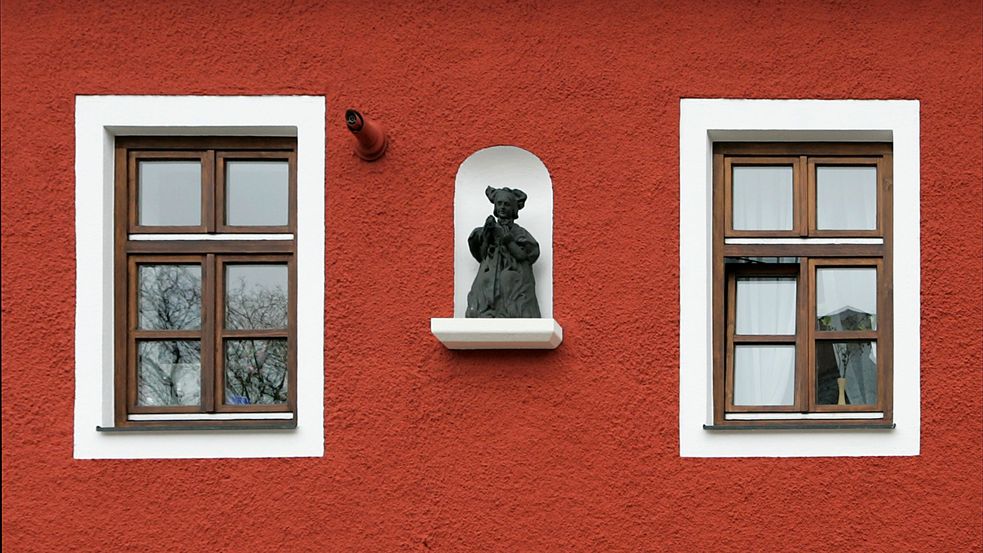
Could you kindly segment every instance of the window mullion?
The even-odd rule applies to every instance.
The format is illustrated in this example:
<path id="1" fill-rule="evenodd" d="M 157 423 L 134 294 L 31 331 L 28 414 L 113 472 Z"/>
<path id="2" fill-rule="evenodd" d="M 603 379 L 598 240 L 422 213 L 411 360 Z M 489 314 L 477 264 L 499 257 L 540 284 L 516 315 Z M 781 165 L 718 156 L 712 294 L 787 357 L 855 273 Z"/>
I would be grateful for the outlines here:
<path id="1" fill-rule="evenodd" d="M 298 335 L 297 326 L 297 299 L 298 295 L 296 255 L 292 254 L 288 261 L 288 382 L 288 407 L 291 412 L 297 414 L 297 375 L 298 371 L 297 350 Z M 292 230 L 296 231 L 295 220 L 291 224 Z M 291 186 L 296 190 L 295 182 Z"/>
<path id="2" fill-rule="evenodd" d="M 724 421 L 728 401 L 725 388 L 727 378 L 725 365 L 729 358 L 727 334 L 725 326 L 727 319 L 725 293 L 727 283 L 723 258 L 725 228 L 730 228 L 726 214 L 726 184 L 730 182 L 726 175 L 725 167 L 730 167 L 725 162 L 725 157 L 719 153 L 713 153 L 713 193 L 711 194 L 713 207 L 712 227 L 713 251 L 712 284 L 713 288 L 712 299 L 712 379 L 713 383 L 712 390 L 713 420 L 716 424 Z"/>
<path id="3" fill-rule="evenodd" d="M 810 366 L 811 358 L 811 329 L 808 323 L 808 315 L 811 293 L 811 280 L 808 276 L 809 270 L 809 260 L 805 257 L 800 257 L 797 293 L 796 349 L 796 360 L 797 364 L 796 377 L 796 406 L 800 412 L 806 412 L 812 410 L 811 399 L 811 390 L 812 374 Z"/>
<path id="4" fill-rule="evenodd" d="M 210 253 L 205 255 L 203 266 L 205 275 L 203 281 L 204 291 L 202 305 L 202 332 L 201 336 L 202 344 L 202 367 L 201 382 L 202 392 L 201 396 L 202 408 L 205 412 L 214 412 L 215 398 L 214 373 L 215 362 L 216 308 L 215 296 L 216 282 L 216 269 L 215 254 Z"/>
<path id="5" fill-rule="evenodd" d="M 113 399 L 114 421 L 117 426 L 125 424 L 130 403 L 128 390 L 131 380 L 129 373 L 129 338 L 128 295 L 130 286 L 129 259 L 123 246 L 126 242 L 130 224 L 129 220 L 130 210 L 128 206 L 131 195 L 129 191 L 132 187 L 129 181 L 134 177 L 131 168 L 133 164 L 126 149 L 117 144 L 115 150 L 114 217 L 114 253 L 113 294 L 114 346 L 113 350 L 114 362 L 114 392 Z"/>
<path id="6" fill-rule="evenodd" d="M 809 232 L 813 201 L 811 190 L 808 157 L 804 155 L 799 157 L 798 168 L 798 182 L 795 190 L 798 195 L 798 203 L 796 207 L 798 212 L 797 223 L 799 233 L 801 237 L 807 237 Z"/>
<path id="7" fill-rule="evenodd" d="M 205 167 L 204 171 L 207 176 L 207 180 L 202 184 L 204 198 L 203 202 L 205 214 L 205 219 L 206 232 L 211 233 L 215 233 L 217 228 L 216 215 L 217 211 L 216 192 L 217 184 L 218 180 L 216 176 L 216 159 L 215 150 L 207 150 L 203 160 Z"/>
<path id="8" fill-rule="evenodd" d="M 127 259 L 126 315 L 125 319 L 127 337 L 126 342 L 126 398 L 127 412 L 133 412 L 137 402 L 137 395 L 136 342 L 133 331 L 137 328 L 138 279 L 136 257 L 130 255 Z"/>
<path id="9" fill-rule="evenodd" d="M 223 330 L 226 325 L 225 291 L 226 279 L 226 264 L 227 256 L 223 255 L 215 258 L 215 295 L 213 299 L 213 306 L 215 314 L 215 324 L 212 339 L 214 349 L 213 364 L 214 401 L 216 412 L 223 412 L 225 383 L 224 378 L 225 363 L 224 354 L 224 343 Z"/>
<path id="10" fill-rule="evenodd" d="M 885 286 L 884 265 L 884 259 L 876 259 L 876 271 L 877 293 L 876 303 L 878 312 L 877 319 L 877 328 L 873 342 L 876 348 L 876 360 L 878 389 L 876 406 L 879 411 L 885 411 L 885 397 L 889 395 L 887 391 L 889 384 L 887 376 L 888 371 L 885 362 L 885 343 L 883 339 L 885 332 L 890 332 L 891 325 L 893 320 L 890 312 L 889 299 L 889 287 Z"/>
<path id="11" fill-rule="evenodd" d="M 728 411 L 734 411 L 734 375 L 735 371 L 734 364 L 735 347 L 734 342 L 734 337 L 736 330 L 736 276 L 733 272 L 726 276 L 726 294 L 725 298 L 726 304 L 726 327 L 725 374 L 725 400 Z"/>

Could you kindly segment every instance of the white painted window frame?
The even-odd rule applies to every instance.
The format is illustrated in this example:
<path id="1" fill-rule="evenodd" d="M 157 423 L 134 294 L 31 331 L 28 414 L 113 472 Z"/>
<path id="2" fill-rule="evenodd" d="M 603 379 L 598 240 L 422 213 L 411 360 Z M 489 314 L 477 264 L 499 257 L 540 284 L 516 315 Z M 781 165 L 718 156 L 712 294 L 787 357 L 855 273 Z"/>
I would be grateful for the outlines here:
<path id="1" fill-rule="evenodd" d="M 920 441 L 920 296 L 919 189 L 920 149 L 918 100 L 783 100 L 681 99 L 680 108 L 680 348 L 679 444 L 682 457 L 918 456 Z M 712 148 L 715 141 L 862 141 L 893 142 L 894 266 L 894 420 L 895 430 L 705 430 L 713 421 L 712 388 L 712 295 L 717 292 L 712 287 Z"/>
<path id="2" fill-rule="evenodd" d="M 324 352 L 325 98 L 310 96 L 76 96 L 76 282 L 74 458 L 81 459 L 308 457 L 324 456 Z M 297 140 L 297 400 L 297 428 L 289 430 L 244 430 L 157 432 L 97 432 L 97 426 L 112 427 L 114 423 L 113 273 L 114 249 L 113 239 L 114 137 L 127 135 L 232 136 L 296 136 Z"/>

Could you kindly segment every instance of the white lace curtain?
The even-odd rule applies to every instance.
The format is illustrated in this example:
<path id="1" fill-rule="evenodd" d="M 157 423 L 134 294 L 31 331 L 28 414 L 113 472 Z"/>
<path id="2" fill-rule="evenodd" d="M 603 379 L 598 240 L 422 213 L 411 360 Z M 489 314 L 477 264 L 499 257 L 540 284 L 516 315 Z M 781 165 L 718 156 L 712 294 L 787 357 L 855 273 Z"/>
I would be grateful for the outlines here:
<path id="1" fill-rule="evenodd" d="M 782 346 L 736 346 L 735 351 L 735 368 L 734 405 L 793 405 L 794 399 L 795 345 Z"/>
<path id="2" fill-rule="evenodd" d="M 847 309 L 876 316 L 876 268 L 835 268 L 825 269 L 821 268 L 816 270 L 817 317 L 823 317 L 840 313 Z"/>
<path id="3" fill-rule="evenodd" d="M 740 166 L 733 168 L 733 228 L 737 230 L 792 230 L 793 199 L 792 184 L 792 166 Z"/>
<path id="4" fill-rule="evenodd" d="M 734 401 L 735 405 L 791 405 L 794 401 L 795 345 L 748 345 L 735 347 Z M 736 305 L 736 333 L 740 335 L 788 335 L 793 338 L 795 332 L 796 292 L 796 278 L 738 278 Z"/>
<path id="5" fill-rule="evenodd" d="M 793 170 L 791 166 L 738 166 L 733 168 L 733 227 L 737 230 L 792 230 L 793 206 Z M 872 166 L 818 166 L 816 172 L 817 228 L 831 230 L 868 230 L 876 228 L 876 168 Z"/>
<path id="6" fill-rule="evenodd" d="M 876 167 L 855 167 L 844 166 L 834 167 L 821 167 L 816 168 L 817 188 L 817 228 L 822 229 L 867 230 L 876 228 Z"/>

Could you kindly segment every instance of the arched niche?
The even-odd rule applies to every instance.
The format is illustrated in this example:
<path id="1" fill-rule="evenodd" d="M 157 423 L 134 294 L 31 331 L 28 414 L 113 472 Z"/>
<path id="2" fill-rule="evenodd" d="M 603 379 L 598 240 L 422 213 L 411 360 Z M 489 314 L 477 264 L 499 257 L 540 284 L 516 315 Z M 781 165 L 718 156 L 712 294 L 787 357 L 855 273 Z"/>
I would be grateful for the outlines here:
<path id="1" fill-rule="evenodd" d="M 454 319 L 431 319 L 432 332 L 451 349 L 471 349 L 556 348 L 562 339 L 562 330 L 553 318 L 553 242 L 552 238 L 553 208 L 552 182 L 547 168 L 539 158 L 530 152 L 514 146 L 494 146 L 474 152 L 460 165 L 455 182 L 454 211 Z M 493 209 L 485 193 L 487 186 L 519 188 L 529 196 L 516 222 L 528 231 L 540 245 L 540 256 L 533 266 L 541 319 L 466 319 L 467 297 L 480 265 L 471 255 L 467 240 L 472 230 L 482 225 Z"/>

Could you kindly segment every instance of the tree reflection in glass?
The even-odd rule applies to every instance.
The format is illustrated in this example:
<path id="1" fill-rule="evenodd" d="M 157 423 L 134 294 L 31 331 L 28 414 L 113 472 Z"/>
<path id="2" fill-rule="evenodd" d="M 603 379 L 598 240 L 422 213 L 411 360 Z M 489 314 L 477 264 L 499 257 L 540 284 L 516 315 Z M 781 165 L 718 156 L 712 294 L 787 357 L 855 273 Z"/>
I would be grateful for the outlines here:
<path id="1" fill-rule="evenodd" d="M 230 405 L 275 404 L 286 403 L 288 392 L 288 351 L 286 338 L 249 339 L 225 339 L 224 356 L 225 403 Z M 288 268 L 285 263 L 275 264 L 229 264 L 225 266 L 225 328 L 237 330 L 287 329 L 288 321 Z"/>
<path id="2" fill-rule="evenodd" d="M 229 329 L 283 329 L 287 328 L 288 310 L 288 300 L 287 287 L 288 273 L 286 264 L 231 264 L 226 266 L 225 317 L 225 327 Z"/>
<path id="3" fill-rule="evenodd" d="M 158 265 L 141 264 L 138 270 L 138 328 L 151 330 L 200 329 L 201 319 L 201 265 L 162 264 Z"/>
<path id="4" fill-rule="evenodd" d="M 225 389 L 225 403 L 231 405 L 270 404 L 286 403 L 288 390 L 287 373 L 287 339 L 258 339 L 254 340 L 225 340 L 225 367 L 224 371 Z"/>
<path id="5" fill-rule="evenodd" d="M 200 404 L 201 367 L 200 362 L 200 342 L 196 340 L 162 340 L 148 341 L 142 340 L 137 342 L 137 404 L 143 406 L 183 406 Z"/>

